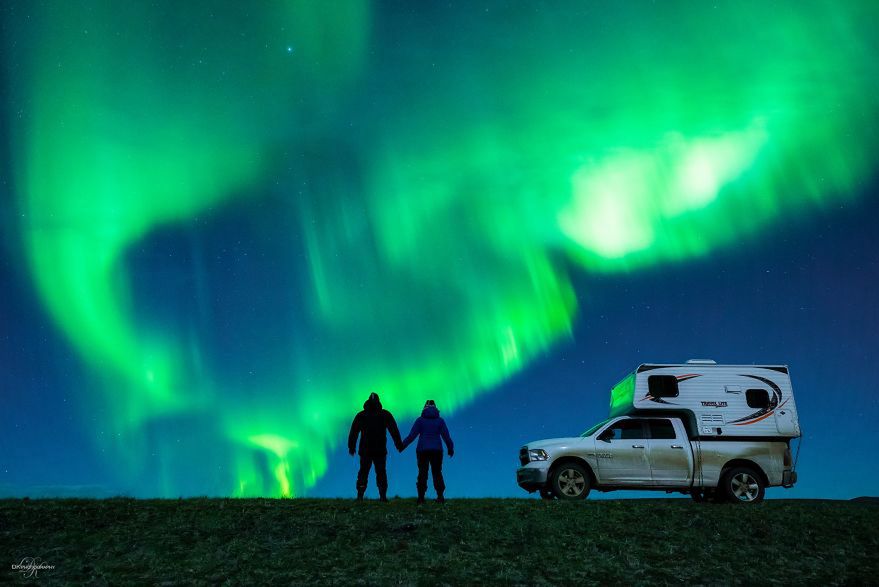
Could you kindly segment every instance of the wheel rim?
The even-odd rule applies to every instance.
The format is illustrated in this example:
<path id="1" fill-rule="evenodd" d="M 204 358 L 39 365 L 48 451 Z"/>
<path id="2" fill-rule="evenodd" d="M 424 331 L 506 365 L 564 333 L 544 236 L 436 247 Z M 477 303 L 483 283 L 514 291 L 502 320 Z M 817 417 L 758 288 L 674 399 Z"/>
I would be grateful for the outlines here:
<path id="1" fill-rule="evenodd" d="M 742 472 L 733 476 L 731 482 L 731 488 L 733 496 L 740 501 L 747 502 L 754 501 L 759 496 L 759 485 L 757 479 L 749 473 Z"/>
<path id="2" fill-rule="evenodd" d="M 558 481 L 559 490 L 563 494 L 570 497 L 575 497 L 580 495 L 584 492 L 586 485 L 586 480 L 582 473 L 574 469 L 565 469 L 559 474 Z"/>

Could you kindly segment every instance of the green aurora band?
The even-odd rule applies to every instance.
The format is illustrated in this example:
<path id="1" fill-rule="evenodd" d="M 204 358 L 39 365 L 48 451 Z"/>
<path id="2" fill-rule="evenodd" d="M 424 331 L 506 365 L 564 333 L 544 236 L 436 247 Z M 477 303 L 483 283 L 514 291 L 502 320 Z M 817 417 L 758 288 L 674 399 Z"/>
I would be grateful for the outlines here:
<path id="1" fill-rule="evenodd" d="M 4 21 L 3 61 L 15 117 L 9 117 L 22 246 L 38 296 L 96 381 L 83 405 L 108 407 L 110 434 L 95 440 L 111 452 L 123 480 L 142 476 L 148 453 L 157 453 L 161 468 L 153 495 L 177 496 L 180 460 L 203 479 L 199 493 L 245 496 L 301 496 L 322 476 L 358 405 L 374 389 L 399 417 L 412 416 L 429 395 L 451 411 L 492 388 L 571 334 L 577 306 L 568 272 L 573 265 L 592 272 L 620 272 L 691 259 L 855 196 L 870 178 L 877 154 L 877 2 L 863 1 L 664 3 L 496 3 L 486 10 L 408 15 L 360 0 L 339 3 L 271 2 L 248 4 L 173 3 L 47 2 L 13 4 Z M 187 318 L 153 320 L 133 302 L 139 275 L 130 272 L 125 257 L 158 230 L 204 220 L 241 201 L 287 209 L 302 239 L 290 238 L 291 257 L 304 254 L 307 268 L 298 277 L 297 331 L 288 333 L 274 369 L 248 390 L 218 381 L 210 366 L 210 337 Z M 205 444 L 200 454 L 175 455 L 180 425 Z M 311 153 L 290 165 L 283 152 Z"/>

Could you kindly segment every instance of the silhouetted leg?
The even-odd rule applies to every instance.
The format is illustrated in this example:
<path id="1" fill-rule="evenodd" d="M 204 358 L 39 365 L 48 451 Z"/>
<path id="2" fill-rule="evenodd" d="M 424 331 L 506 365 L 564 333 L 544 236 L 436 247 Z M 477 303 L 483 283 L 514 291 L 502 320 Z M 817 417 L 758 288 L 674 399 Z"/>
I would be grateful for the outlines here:
<path id="1" fill-rule="evenodd" d="M 368 477 L 371 467 L 372 461 L 370 455 L 360 454 L 360 467 L 358 472 L 356 485 L 358 496 L 358 500 L 362 498 L 367 487 Z"/>
<path id="2" fill-rule="evenodd" d="M 429 455 L 425 452 L 416 452 L 418 471 L 416 486 L 418 493 L 419 501 L 423 501 L 424 496 L 427 488 L 427 480 L 429 464 Z"/>
<path id="3" fill-rule="evenodd" d="M 442 501 L 445 487 L 442 471 L 443 453 L 442 451 L 432 451 L 430 454 L 430 464 L 433 480 L 433 484 L 439 500 Z"/>
<path id="4" fill-rule="evenodd" d="M 381 500 L 386 500 L 386 493 L 388 485 L 386 469 L 386 464 L 387 454 L 376 455 L 372 458 L 375 465 L 376 483 Z"/>

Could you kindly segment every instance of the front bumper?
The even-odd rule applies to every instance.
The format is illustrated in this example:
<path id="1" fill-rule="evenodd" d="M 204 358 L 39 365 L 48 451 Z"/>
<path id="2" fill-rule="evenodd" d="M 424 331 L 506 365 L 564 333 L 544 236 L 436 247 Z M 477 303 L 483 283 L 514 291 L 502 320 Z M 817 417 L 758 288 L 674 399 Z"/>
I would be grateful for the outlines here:
<path id="1" fill-rule="evenodd" d="M 517 481 L 518 485 L 530 493 L 535 491 L 545 486 L 547 482 L 547 476 L 548 470 L 530 466 L 524 466 L 517 469 Z"/>
<path id="2" fill-rule="evenodd" d="M 782 484 L 783 487 L 788 488 L 792 487 L 797 481 L 797 472 L 789 470 L 783 471 Z"/>

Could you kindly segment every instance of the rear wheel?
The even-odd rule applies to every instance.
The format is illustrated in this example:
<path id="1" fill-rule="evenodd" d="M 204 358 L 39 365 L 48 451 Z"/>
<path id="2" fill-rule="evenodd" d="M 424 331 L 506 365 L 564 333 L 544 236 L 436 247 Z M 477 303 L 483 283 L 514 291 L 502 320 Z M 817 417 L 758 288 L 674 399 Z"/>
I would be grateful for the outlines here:
<path id="1" fill-rule="evenodd" d="M 545 500 L 552 500 L 556 497 L 553 491 L 548 487 L 544 487 L 539 489 L 539 493 L 541 498 Z"/>
<path id="2" fill-rule="evenodd" d="M 723 492 L 729 501 L 736 503 L 758 503 L 763 500 L 765 493 L 765 484 L 759 474 L 751 468 L 745 467 L 736 467 L 728 471 L 723 478 Z"/>
<path id="3" fill-rule="evenodd" d="M 585 468 L 578 464 L 572 462 L 559 465 L 554 471 L 552 475 L 552 491 L 560 500 L 573 500 L 584 499 L 588 496 L 590 489 L 590 478 Z"/>

